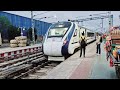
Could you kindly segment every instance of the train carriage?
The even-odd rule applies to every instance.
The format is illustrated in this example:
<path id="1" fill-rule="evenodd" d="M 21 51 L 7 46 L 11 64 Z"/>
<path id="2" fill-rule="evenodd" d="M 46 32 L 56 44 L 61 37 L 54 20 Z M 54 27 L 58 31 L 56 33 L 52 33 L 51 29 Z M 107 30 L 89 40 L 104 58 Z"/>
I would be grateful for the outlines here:
<path id="1" fill-rule="evenodd" d="M 46 34 L 45 39 L 43 45 L 43 51 L 46 56 L 48 56 L 48 60 L 63 61 L 64 61 L 66 56 L 74 53 L 74 52 L 77 47 L 78 49 L 80 45 L 79 41 L 81 34 L 82 33 L 84 32 L 87 38 L 88 40 L 89 38 L 89 42 L 91 40 L 95 40 L 94 32 L 91 31 L 86 28 L 82 27 L 80 27 L 77 23 L 68 21 L 66 22 L 59 22 L 52 25 L 51 25 Z"/>

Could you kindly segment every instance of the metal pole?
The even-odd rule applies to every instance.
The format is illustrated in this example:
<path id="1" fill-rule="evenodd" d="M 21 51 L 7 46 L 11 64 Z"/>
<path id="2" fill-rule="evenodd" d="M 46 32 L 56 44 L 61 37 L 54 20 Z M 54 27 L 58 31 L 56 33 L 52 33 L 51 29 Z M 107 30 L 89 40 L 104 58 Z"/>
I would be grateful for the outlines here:
<path id="1" fill-rule="evenodd" d="M 31 11 L 31 17 L 32 29 L 32 34 L 33 44 L 35 44 L 35 37 L 34 30 L 34 26 L 33 15 L 33 11 Z"/>
<path id="2" fill-rule="evenodd" d="M 102 19 L 102 29 L 103 27 L 103 17 Z"/>
<path id="3" fill-rule="evenodd" d="M 113 15 L 111 15 L 111 26 L 113 26 Z"/>
<path id="4" fill-rule="evenodd" d="M 103 18 L 101 19 L 102 21 L 102 33 L 103 31 Z"/>
<path id="5" fill-rule="evenodd" d="M 18 31 L 20 28 L 20 35 L 23 36 L 22 27 L 18 27 Z"/>
<path id="6" fill-rule="evenodd" d="M 111 11 L 108 12 L 109 16 L 109 31 L 111 27 Z"/>

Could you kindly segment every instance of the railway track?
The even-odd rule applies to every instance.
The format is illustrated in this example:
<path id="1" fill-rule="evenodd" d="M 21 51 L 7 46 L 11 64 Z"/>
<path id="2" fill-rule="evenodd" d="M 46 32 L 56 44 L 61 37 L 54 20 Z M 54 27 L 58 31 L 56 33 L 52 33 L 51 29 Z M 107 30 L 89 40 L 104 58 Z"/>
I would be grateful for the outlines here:
<path id="1" fill-rule="evenodd" d="M 52 63 L 48 61 L 40 49 L 38 52 L 38 49 L 35 53 L 35 51 L 32 53 L 28 53 L 30 54 L 23 55 L 23 57 L 11 60 L 7 60 L 6 62 L 0 63 L 0 79 L 22 79 L 22 77 L 25 77 L 30 75 L 28 74 L 33 74 L 37 71 L 46 66 L 47 67 L 53 66 L 50 64 Z M 55 67 L 57 65 L 56 63 Z"/>
<path id="2" fill-rule="evenodd" d="M 21 74 L 21 75 L 14 77 L 14 79 L 41 79 L 45 76 L 55 67 L 60 63 L 56 62 L 50 62 L 49 61 L 42 63 L 42 64 L 35 67 L 31 69 L 26 72 Z"/>
<path id="3" fill-rule="evenodd" d="M 18 74 L 24 70 L 27 70 L 32 67 L 32 64 L 29 63 L 31 62 L 39 58 L 39 59 L 44 60 L 45 60 L 45 58 L 41 50 L 39 48 L 38 50 L 34 50 L 32 53 L 26 52 L 28 53 L 22 53 L 22 56 L 17 54 L 17 55 L 14 56 L 19 56 L 19 59 L 18 57 L 11 60 L 10 58 L 10 60 L 6 60 L 6 58 L 9 58 L 7 57 L 6 56 L 4 62 L 2 63 L 0 63 L 0 78 L 2 79 L 7 78 L 11 78 L 15 75 Z M 11 57 L 13 57 L 12 55 Z"/>

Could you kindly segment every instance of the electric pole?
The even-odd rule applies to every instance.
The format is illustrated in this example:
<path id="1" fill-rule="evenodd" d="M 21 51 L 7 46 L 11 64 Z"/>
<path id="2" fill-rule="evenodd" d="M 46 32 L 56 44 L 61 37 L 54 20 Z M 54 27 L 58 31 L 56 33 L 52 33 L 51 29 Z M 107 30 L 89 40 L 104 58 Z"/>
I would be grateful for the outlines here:
<path id="1" fill-rule="evenodd" d="M 101 18 L 102 22 L 101 21 L 102 26 L 101 29 L 103 33 L 103 19 L 105 18 Z"/>
<path id="2" fill-rule="evenodd" d="M 33 44 L 35 44 L 35 40 L 34 27 L 34 23 L 33 16 L 34 18 L 33 13 L 33 11 L 31 11 L 31 17 L 32 29 L 32 36 Z"/>
<path id="3" fill-rule="evenodd" d="M 113 25 L 113 15 L 111 15 L 111 11 L 108 12 L 109 16 L 109 30 Z"/>
<path id="4" fill-rule="evenodd" d="M 102 30 L 103 28 L 103 18 L 101 18 L 102 22 Z"/>

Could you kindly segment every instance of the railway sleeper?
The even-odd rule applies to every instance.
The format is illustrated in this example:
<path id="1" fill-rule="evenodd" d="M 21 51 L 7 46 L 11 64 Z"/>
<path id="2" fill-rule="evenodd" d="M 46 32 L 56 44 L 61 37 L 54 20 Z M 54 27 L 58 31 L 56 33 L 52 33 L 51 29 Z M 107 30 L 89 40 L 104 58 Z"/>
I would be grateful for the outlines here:
<path id="1" fill-rule="evenodd" d="M 0 67 L 5 67 L 9 65 L 11 65 L 18 62 L 22 61 L 28 58 L 27 56 L 22 58 L 21 58 L 10 61 L 5 61 L 7 62 L 0 63 Z"/>
<path id="2" fill-rule="evenodd" d="M 1 71 L 11 68 L 22 65 L 23 64 L 29 64 L 29 62 L 30 62 L 34 59 L 27 59 L 24 61 L 22 61 L 9 66 L 7 66 L 5 67 L 0 69 L 0 71 Z"/>
<path id="3" fill-rule="evenodd" d="M 15 66 L 17 66 L 26 63 L 27 61 L 29 62 L 29 61 L 32 61 L 33 60 L 33 58 L 22 62 L 15 64 L 14 67 L 11 67 L 11 69 L 8 69 L 4 71 L 4 72 L 6 71 L 7 72 L 6 74 L 4 73 L 5 75 L 4 76 L 2 75 L 2 76 L 0 76 L 0 78 L 5 78 L 6 77 L 6 78 L 10 78 L 11 76 L 10 77 L 7 77 L 8 76 L 17 72 L 19 72 L 18 74 L 22 72 L 19 72 L 19 71 L 24 69 L 25 70 L 26 67 L 24 67 L 22 66 L 22 68 L 21 69 L 16 69 Z M 34 57 L 34 60 L 36 57 Z M 41 56 L 37 57 L 38 58 Z M 29 68 L 31 68 L 29 67 Z M 44 61 L 44 60 L 43 60 Z M 13 69 L 14 68 L 14 69 Z M 11 70 L 12 69 L 12 70 Z M 13 76 L 14 76 L 14 75 Z"/>
<path id="4" fill-rule="evenodd" d="M 27 62 L 29 62 L 32 61 L 33 59 L 29 59 L 25 57 L 20 59 L 18 61 L 15 60 L 15 61 L 12 61 L 12 63 L 9 62 L 6 62 L 2 64 L 3 68 L 0 71 L 5 70 L 5 69 L 11 68 L 16 66 L 22 65 L 22 64 L 27 64 Z M 36 59 L 35 57 L 34 59 Z M 16 63 L 14 64 L 14 63 Z M 26 60 L 25 59 L 26 59 Z M 19 62 L 18 61 L 19 61 Z M 21 62 L 20 61 L 21 61 Z M 17 63 L 18 62 L 18 63 Z"/>
<path id="5" fill-rule="evenodd" d="M 11 79 L 15 76 L 20 75 L 20 74 L 25 72 L 29 70 L 26 68 L 24 69 L 22 69 L 15 72 L 11 74 L 4 78 L 7 79 Z"/>
<path id="6" fill-rule="evenodd" d="M 19 75 L 20 71 L 28 70 L 28 69 L 32 66 L 28 64 L 24 64 L 22 65 L 21 65 L 17 67 L 11 68 L 2 72 L 0 72 L 1 77 L 4 78 L 2 77 L 6 78 L 10 78 L 13 77 L 15 73 L 18 73 Z"/>
<path id="7" fill-rule="evenodd" d="M 33 60 L 38 58 L 39 57 L 34 57 L 31 59 L 29 59 L 26 57 L 22 58 L 20 58 L 14 61 L 10 61 L 6 63 L 6 62 L 2 64 L 2 67 L 5 67 L 11 65 L 9 68 L 16 66 L 18 66 L 24 64 L 28 62 L 31 62 Z M 42 56 L 41 55 L 41 57 L 42 57 Z M 26 59 L 26 60 L 25 61 L 25 59 Z M 21 61 L 21 62 L 20 63 L 20 61 Z M 18 63 L 17 64 L 17 62 L 18 62 Z M 14 65 L 14 63 L 15 63 L 15 64 Z M 13 64 L 13 65 L 12 66 L 12 64 Z"/>
<path id="8" fill-rule="evenodd" d="M 45 59 L 46 58 L 43 57 L 39 58 L 35 60 L 31 61 L 32 64 L 41 62 L 42 63 L 43 63 Z"/>
<path id="9" fill-rule="evenodd" d="M 41 64 L 41 68 L 44 68 L 44 66 L 48 65 L 48 62 L 45 62 Z"/>
<path id="10" fill-rule="evenodd" d="M 16 79 L 20 79 L 24 77 L 29 76 L 29 74 L 35 73 L 36 71 L 37 70 L 41 68 L 40 66 L 42 65 L 38 65 L 37 67 L 33 67 L 33 68 L 24 73 L 20 73 L 22 74 L 13 78 Z"/>
<path id="11" fill-rule="evenodd" d="M 12 79 L 21 79 L 23 77 L 27 77 L 29 74 L 26 72 L 22 72 L 20 75 L 12 77 L 14 78 Z"/>
<path id="12" fill-rule="evenodd" d="M 27 64 L 31 64 L 31 62 L 39 58 L 40 57 L 32 57 L 34 58 L 30 58 L 28 62 L 27 63 Z"/>
<path id="13" fill-rule="evenodd" d="M 32 58 L 42 56 L 40 57 L 44 56 L 40 54 L 41 55 L 34 55 L 28 56 L 28 58 Z"/>
<path id="14" fill-rule="evenodd" d="M 20 69 L 15 72 L 14 72 L 6 77 L 8 79 L 10 79 L 14 77 L 15 76 L 20 75 L 20 74 L 25 72 L 29 70 L 30 66 L 29 68 L 27 67 L 23 67 L 25 68 Z"/>
<path id="15" fill-rule="evenodd" d="M 36 70 L 39 70 L 47 64 L 48 64 L 48 60 L 47 62 L 42 63 L 39 65 L 35 65 L 37 66 L 30 69 L 28 69 L 30 70 L 24 73 L 21 73 L 21 75 L 13 77 L 15 78 L 13 79 L 20 79 L 25 77 L 28 76 L 28 75 L 36 72 Z"/>
<path id="16" fill-rule="evenodd" d="M 21 68 L 23 68 L 29 65 L 22 65 L 15 67 L 7 69 L 7 70 L 1 72 L 4 74 L 8 74 L 12 72 L 12 71 L 16 71 Z"/>

